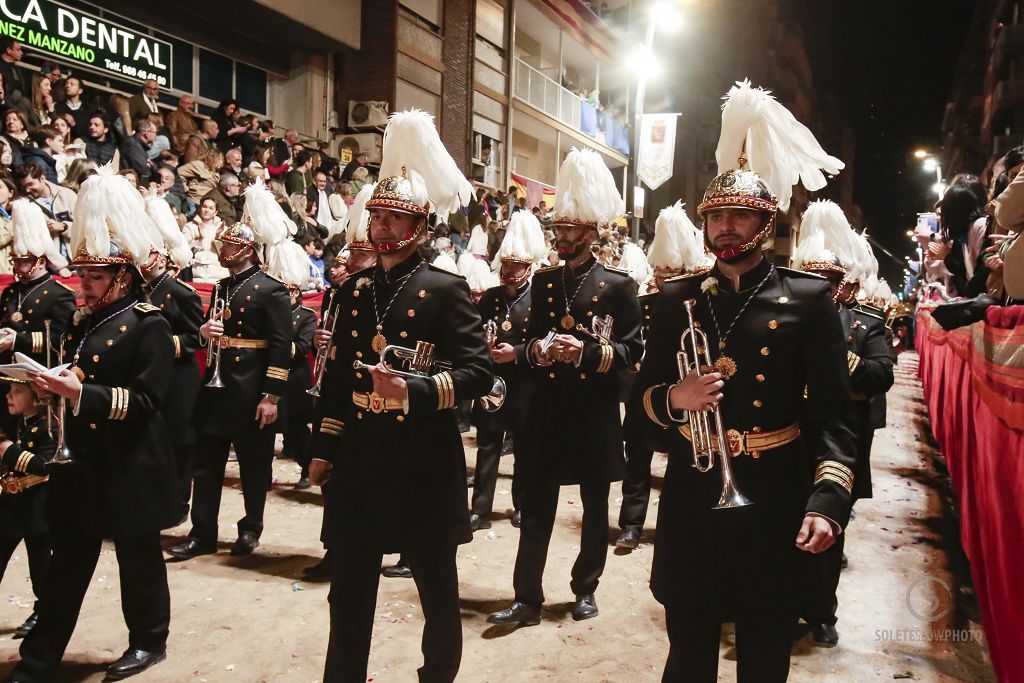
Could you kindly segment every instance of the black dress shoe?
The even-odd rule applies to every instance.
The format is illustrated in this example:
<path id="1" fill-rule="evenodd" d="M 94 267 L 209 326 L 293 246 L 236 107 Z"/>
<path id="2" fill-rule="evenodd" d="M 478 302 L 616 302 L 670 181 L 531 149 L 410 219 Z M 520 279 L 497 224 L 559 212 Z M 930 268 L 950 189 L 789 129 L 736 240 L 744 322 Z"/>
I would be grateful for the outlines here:
<path id="1" fill-rule="evenodd" d="M 197 556 L 209 554 L 213 554 L 217 551 L 215 546 L 208 546 L 201 544 L 199 540 L 188 536 L 184 542 L 168 549 L 167 553 L 173 557 L 178 559 L 185 560 L 191 559 Z"/>
<path id="2" fill-rule="evenodd" d="M 598 616 L 599 612 L 594 594 L 584 594 L 576 597 L 576 601 L 572 610 L 572 615 L 574 620 L 579 621 L 589 619 Z"/>
<path id="3" fill-rule="evenodd" d="M 147 651 L 129 647 L 119 659 L 108 667 L 106 680 L 121 680 L 143 672 L 166 659 L 166 648 L 156 651 Z"/>
<path id="4" fill-rule="evenodd" d="M 638 547 L 640 539 L 639 532 L 633 529 L 627 529 L 622 531 L 615 543 L 616 547 L 628 549 L 632 550 Z"/>
<path id="5" fill-rule="evenodd" d="M 475 531 L 483 529 L 488 529 L 492 528 L 492 523 L 489 518 L 480 515 L 473 512 L 470 517 L 470 522 L 471 530 L 475 532 Z"/>
<path id="6" fill-rule="evenodd" d="M 408 565 L 396 564 L 396 565 L 383 568 L 380 573 L 387 578 L 412 578 L 412 571 Z"/>
<path id="7" fill-rule="evenodd" d="M 240 535 L 232 547 L 230 553 L 233 556 L 244 556 L 252 554 L 259 545 L 259 538 L 254 532 L 248 531 L 244 531 Z"/>
<path id="8" fill-rule="evenodd" d="M 34 611 L 14 632 L 13 638 L 17 639 L 26 637 L 31 632 L 38 622 L 38 614 Z"/>
<path id="9" fill-rule="evenodd" d="M 511 518 L 511 525 L 516 528 L 520 528 L 522 523 L 521 518 L 521 512 L 518 510 L 514 510 L 513 514 Z"/>
<path id="10" fill-rule="evenodd" d="M 314 580 L 330 578 L 331 572 L 331 560 L 329 550 L 317 564 L 307 567 L 302 570 L 302 574 L 304 578 Z"/>
<path id="11" fill-rule="evenodd" d="M 508 626 L 530 626 L 540 624 L 540 608 L 523 603 L 515 600 L 508 608 L 490 614 L 487 619 L 488 623 L 497 625 Z"/>
<path id="12" fill-rule="evenodd" d="M 848 567 L 848 559 L 844 552 L 842 555 L 841 562 L 841 568 L 845 569 L 846 568 Z"/>
<path id="13" fill-rule="evenodd" d="M 308 476 L 302 476 L 298 481 L 295 486 L 295 490 L 305 490 L 311 488 L 311 484 Z"/>
<path id="14" fill-rule="evenodd" d="M 812 627 L 812 635 L 815 646 L 827 648 L 831 648 L 836 646 L 839 639 L 839 635 L 834 625 L 830 624 L 814 624 Z"/>

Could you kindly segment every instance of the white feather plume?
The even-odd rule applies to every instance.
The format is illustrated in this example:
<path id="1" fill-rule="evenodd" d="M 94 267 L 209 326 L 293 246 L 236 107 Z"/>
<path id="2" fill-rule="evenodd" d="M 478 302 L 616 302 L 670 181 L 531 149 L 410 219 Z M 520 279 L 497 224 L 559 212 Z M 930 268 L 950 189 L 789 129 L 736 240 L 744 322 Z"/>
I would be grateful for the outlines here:
<path id="1" fill-rule="evenodd" d="M 67 259 L 60 253 L 55 241 L 50 235 L 46 222 L 46 218 L 41 208 L 35 203 L 28 199 L 23 198 L 14 200 L 11 205 L 13 241 L 13 253 L 17 256 L 28 256 L 45 257 L 53 267 L 59 270 L 67 266 Z"/>
<path id="2" fill-rule="evenodd" d="M 510 257 L 530 260 L 535 264 L 543 260 L 547 254 L 547 248 L 544 238 L 543 229 L 538 219 L 531 211 L 515 211 L 510 218 L 501 244 L 492 263 L 492 270 L 500 269 L 501 259 Z"/>
<path id="3" fill-rule="evenodd" d="M 425 189 L 429 201 L 436 213 L 445 216 L 468 204 L 473 194 L 472 186 L 459 169 L 456 163 L 442 143 L 432 116 L 416 108 L 391 114 L 384 134 L 382 146 L 382 159 L 379 178 L 402 176 L 403 167 L 414 183 L 420 182 Z"/>
<path id="4" fill-rule="evenodd" d="M 716 153 L 720 175 L 736 167 L 738 158 L 744 150 L 750 168 L 759 174 L 777 196 L 780 211 L 788 209 L 793 186 L 800 182 L 809 191 L 819 190 L 827 184 L 824 172 L 834 176 L 845 166 L 843 162 L 825 152 L 809 129 L 800 122 L 766 90 L 752 87 L 748 79 L 736 83 L 724 98 L 721 135 Z"/>
<path id="5" fill-rule="evenodd" d="M 305 288 L 310 279 L 310 263 L 309 256 L 301 246 L 292 240 L 284 240 L 269 248 L 268 269 L 269 274 L 283 282 L 286 286 Z"/>
<path id="6" fill-rule="evenodd" d="M 376 185 L 372 183 L 366 183 L 356 195 L 352 204 L 348 210 L 345 231 L 346 243 L 359 242 L 369 242 L 368 229 L 369 214 L 365 207 L 366 203 L 371 196 Z"/>
<path id="7" fill-rule="evenodd" d="M 134 185 L 114 170 L 109 162 L 82 183 L 75 205 L 74 218 L 70 231 L 71 254 L 76 254 L 83 249 L 90 255 L 96 257 L 108 257 L 110 253 L 110 241 L 114 241 L 121 250 L 129 252 L 138 265 L 148 260 L 156 228 L 146 212 L 143 199 Z"/>
<path id="8" fill-rule="evenodd" d="M 844 267 L 849 271 L 855 262 L 854 231 L 839 205 L 829 200 L 819 200 L 811 203 L 804 213 L 800 224 L 799 243 L 794 252 L 792 259 L 793 268 L 799 269 L 808 262 L 819 261 L 833 255 L 838 258 Z"/>
<path id="9" fill-rule="evenodd" d="M 655 233 L 648 252 L 648 261 L 652 267 L 676 271 L 685 271 L 692 272 L 698 268 L 711 266 L 714 260 L 705 250 L 703 232 L 695 226 L 686 213 L 681 200 L 661 210 L 655 224 Z"/>
<path id="10" fill-rule="evenodd" d="M 482 226 L 478 225 L 473 228 L 467 244 L 466 251 L 471 254 L 486 257 L 488 253 L 488 235 Z"/>
<path id="11" fill-rule="evenodd" d="M 285 212 L 265 184 L 261 177 L 257 177 L 254 183 L 245 189 L 244 194 L 245 198 L 242 221 L 251 226 L 259 243 L 265 246 L 274 245 L 293 236 L 297 233 L 297 227 L 294 222 Z"/>
<path id="12" fill-rule="evenodd" d="M 572 148 L 558 171 L 556 194 L 553 207 L 556 220 L 566 218 L 585 223 L 596 223 L 600 226 L 612 224 L 625 210 L 624 202 L 610 171 L 600 155 L 593 150 Z"/>
<path id="13" fill-rule="evenodd" d="M 491 269 L 486 261 L 474 255 L 471 252 L 467 251 L 460 255 L 457 262 L 458 266 L 458 271 L 466 280 L 471 290 L 476 291 L 482 291 L 487 289 L 495 284 Z"/>
<path id="14" fill-rule="evenodd" d="M 628 270 L 630 275 L 639 286 L 649 281 L 653 275 L 653 271 L 642 249 L 635 244 L 630 242 L 623 245 L 619 265 L 620 268 Z"/>
<path id="15" fill-rule="evenodd" d="M 874 294 L 874 298 L 885 301 L 887 304 L 893 295 L 891 288 L 885 280 L 879 277 Z"/>
<path id="16" fill-rule="evenodd" d="M 457 275 L 461 274 L 457 264 L 450 254 L 446 253 L 441 253 L 433 260 L 432 265 Z"/>
<path id="17" fill-rule="evenodd" d="M 853 255 L 852 262 L 845 279 L 851 282 L 865 282 L 871 272 L 872 263 L 874 259 L 871 247 L 865 235 L 860 233 L 855 232 L 851 243 Z"/>
<path id="18" fill-rule="evenodd" d="M 158 231 L 153 242 L 168 252 L 170 258 L 174 265 L 181 269 L 188 267 L 192 261 L 192 252 L 184 237 L 167 201 L 163 198 L 150 195 L 144 200 L 147 213 Z"/>

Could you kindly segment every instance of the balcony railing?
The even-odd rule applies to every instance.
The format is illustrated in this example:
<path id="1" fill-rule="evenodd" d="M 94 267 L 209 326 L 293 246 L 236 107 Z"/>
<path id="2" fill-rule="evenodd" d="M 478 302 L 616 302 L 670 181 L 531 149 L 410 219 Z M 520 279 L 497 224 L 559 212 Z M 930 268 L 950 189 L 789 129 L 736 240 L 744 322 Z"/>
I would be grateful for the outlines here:
<path id="1" fill-rule="evenodd" d="M 624 126 L 610 117 L 606 117 L 592 105 L 541 72 L 517 57 L 515 63 L 514 96 L 533 106 L 566 125 L 591 137 L 600 143 L 617 150 L 625 155 L 629 156 L 629 146 L 628 135 Z"/>

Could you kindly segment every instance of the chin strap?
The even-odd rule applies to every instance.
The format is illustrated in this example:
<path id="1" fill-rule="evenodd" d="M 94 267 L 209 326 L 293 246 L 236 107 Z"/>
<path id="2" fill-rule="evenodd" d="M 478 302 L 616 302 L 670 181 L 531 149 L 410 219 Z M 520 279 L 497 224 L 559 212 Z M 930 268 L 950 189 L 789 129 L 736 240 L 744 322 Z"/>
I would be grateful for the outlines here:
<path id="1" fill-rule="evenodd" d="M 122 265 L 108 287 L 108 288 L 102 297 L 97 301 L 96 305 L 91 308 L 94 310 L 98 310 L 106 306 L 112 300 L 112 296 L 118 284 L 127 273 L 126 266 Z"/>
<path id="2" fill-rule="evenodd" d="M 373 241 L 371 235 L 371 240 L 375 250 L 379 254 L 391 254 L 402 250 L 418 238 L 426 226 L 425 220 L 405 239 L 398 242 L 383 242 Z"/>
<path id="3" fill-rule="evenodd" d="M 774 228 L 777 213 L 773 213 L 763 229 L 758 233 L 749 241 L 739 246 L 723 250 L 717 250 L 711 245 L 707 235 L 707 230 L 704 225 L 705 239 L 705 243 L 709 251 L 719 259 L 727 263 L 737 258 L 759 246 L 771 233 Z"/>

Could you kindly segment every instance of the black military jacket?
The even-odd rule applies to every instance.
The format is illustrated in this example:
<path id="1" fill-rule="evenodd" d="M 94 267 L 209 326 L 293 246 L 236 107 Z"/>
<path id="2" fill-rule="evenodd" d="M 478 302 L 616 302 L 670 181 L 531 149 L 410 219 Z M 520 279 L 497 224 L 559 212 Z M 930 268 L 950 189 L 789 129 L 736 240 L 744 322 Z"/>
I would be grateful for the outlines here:
<path id="1" fill-rule="evenodd" d="M 478 428 L 500 431 L 510 430 L 514 424 L 521 424 L 524 409 L 523 394 L 519 386 L 519 376 L 526 368 L 520 361 L 525 359 L 525 340 L 531 305 L 531 285 L 527 281 L 519 288 L 514 296 L 508 297 L 504 286 L 500 285 L 486 290 L 476 305 L 483 321 L 493 320 L 497 326 L 497 343 L 507 343 L 516 350 L 516 360 L 510 363 L 494 364 L 494 373 L 505 381 L 507 393 L 505 404 L 496 412 L 486 412 L 478 400 L 474 406 L 471 422 Z M 507 330 L 501 326 L 508 320 Z"/>
<path id="2" fill-rule="evenodd" d="M 484 338 L 481 320 L 464 279 L 424 262 L 416 254 L 386 272 L 380 265 L 351 276 L 334 296 L 339 315 L 332 340 L 335 361 L 328 365 L 315 413 L 313 457 L 333 462 L 332 479 L 325 489 L 324 537 L 328 545 L 344 542 L 352 528 L 387 553 L 414 545 L 444 546 L 471 541 L 466 500 L 465 455 L 454 408 L 458 400 L 474 399 L 490 391 L 493 379 L 490 356 Z M 381 333 L 390 344 L 413 348 L 420 339 L 435 344 L 436 358 L 453 364 L 450 370 L 434 370 L 429 376 L 408 378 L 408 409 L 383 410 L 356 406 L 354 392 L 364 398 L 374 390 L 369 371 L 353 369 L 354 360 L 376 365 L 380 357 L 372 346 L 377 324 L 375 309 L 381 314 Z M 393 356 L 387 360 L 398 367 Z"/>
<path id="3" fill-rule="evenodd" d="M 848 518 L 856 457 L 845 340 L 826 279 L 772 266 L 766 259 L 740 278 L 739 291 L 734 293 L 729 279 L 717 271 L 669 280 L 653 313 L 651 330 L 635 394 L 649 420 L 662 431 L 670 455 L 659 510 L 651 588 L 662 603 L 679 603 L 725 620 L 757 612 L 765 605 L 792 606 L 799 582 L 800 551 L 795 548 L 795 539 L 806 511 L 820 514 L 845 527 Z M 684 300 L 695 299 L 695 322 L 707 334 L 713 361 L 718 357 L 719 339 L 710 304 L 728 341 L 723 352 L 735 361 L 737 372 L 725 385 L 720 409 L 725 429 L 755 435 L 803 423 L 804 391 L 819 408 L 821 419 L 813 433 L 771 450 L 744 452 L 730 460 L 737 486 L 755 504 L 740 508 L 713 511 L 722 487 L 719 457 L 710 473 L 694 470 L 692 444 L 679 432 L 687 415 L 671 413 L 667 393 L 679 378 L 676 355 L 686 322 Z M 702 285 L 711 292 L 709 278 L 717 280 L 717 294 L 704 294 Z M 748 298 L 747 310 L 736 317 Z"/>
<path id="4" fill-rule="evenodd" d="M 255 417 L 257 407 L 264 393 L 284 397 L 291 361 L 292 328 L 290 299 L 286 287 L 279 281 L 262 271 L 258 264 L 238 274 L 220 281 L 220 298 L 229 300 L 224 319 L 225 337 L 266 343 L 262 348 L 238 348 L 223 346 L 219 372 L 225 388 L 211 388 L 204 385 L 213 377 L 214 361 L 208 354 L 206 371 L 193 418 L 198 433 L 234 438 L 255 435 L 260 429 Z M 284 403 L 279 407 L 278 420 L 284 421 Z"/>
<path id="5" fill-rule="evenodd" d="M 626 444 L 652 450 L 663 450 L 661 430 L 651 422 L 641 408 L 643 402 L 632 398 L 636 385 L 636 372 L 631 370 L 620 373 L 620 380 L 628 384 L 629 391 L 626 395 L 626 412 L 623 424 L 623 437 Z M 660 290 L 638 296 L 641 310 L 641 337 L 645 344 L 649 337 L 651 320 L 660 295 Z M 636 366 L 637 371 L 641 366 L 642 360 Z"/>
<path id="6" fill-rule="evenodd" d="M 55 454 L 55 440 L 47 430 L 46 409 L 41 409 L 39 413 L 27 419 L 19 418 L 17 430 L 12 443 L 4 454 L 0 467 L 5 481 L 9 478 L 36 481 L 47 475 L 46 464 Z M 47 483 L 41 482 L 14 494 L 7 491 L 0 495 L 0 538 L 24 538 L 46 534 L 49 530 L 46 519 Z"/>
<path id="7" fill-rule="evenodd" d="M 624 473 L 623 442 L 619 404 L 619 370 L 634 368 L 642 353 L 640 330 L 641 317 L 636 283 L 626 272 L 590 261 L 578 270 L 581 275 L 591 269 L 584 278 L 571 281 L 565 265 L 541 269 L 534 274 L 531 310 L 525 349 L 526 418 L 523 426 L 528 428 L 528 447 L 517 466 L 525 477 L 553 478 L 563 484 L 620 480 Z M 531 350 L 535 341 L 543 339 L 551 331 L 572 335 L 584 342 L 580 365 L 557 362 L 545 367 L 537 364 Z M 574 328 L 578 323 L 589 330 L 594 316 L 613 315 L 612 344 L 604 345 Z M 563 326 L 567 298 L 574 325 L 570 330 Z"/>
<path id="8" fill-rule="evenodd" d="M 76 462 L 50 468 L 50 527 L 53 534 L 114 538 L 135 536 L 174 526 L 181 511 L 175 465 L 165 424 L 161 414 L 162 401 L 171 379 L 174 351 L 170 328 L 158 307 L 121 298 L 91 315 L 84 308 L 77 311 L 66 335 L 65 359 L 84 374 L 81 397 L 76 407 L 68 400 L 66 441 Z"/>
<path id="9" fill-rule="evenodd" d="M 55 359 L 60 336 L 66 328 L 76 306 L 75 295 L 72 289 L 47 274 L 29 282 L 15 282 L 0 293 L 0 327 L 9 327 L 17 333 L 13 351 L 0 355 L 0 363 L 11 363 L 14 351 L 26 354 L 44 364 L 46 357 L 45 329 L 44 320 L 51 320 L 51 339 L 53 355 Z"/>
<path id="10" fill-rule="evenodd" d="M 204 320 L 201 298 L 192 286 L 177 279 L 172 272 L 168 272 L 156 280 L 147 288 L 150 301 L 159 308 L 171 328 L 174 357 L 172 378 L 163 402 L 162 413 L 173 443 L 177 446 L 189 445 L 195 442 L 195 433 L 191 419 L 195 406 L 201 382 L 195 355 L 201 346 L 199 329 Z"/>
<path id="11" fill-rule="evenodd" d="M 285 393 L 285 403 L 287 407 L 288 417 L 292 422 L 299 420 L 304 424 L 310 422 L 313 416 L 313 397 L 305 392 L 312 387 L 313 380 L 309 354 L 313 346 L 313 338 L 317 325 L 317 316 L 314 310 L 298 304 L 292 307 L 291 316 L 292 333 L 290 370 Z M 278 431 L 284 433 L 288 426 L 280 418 L 275 426 Z"/>

